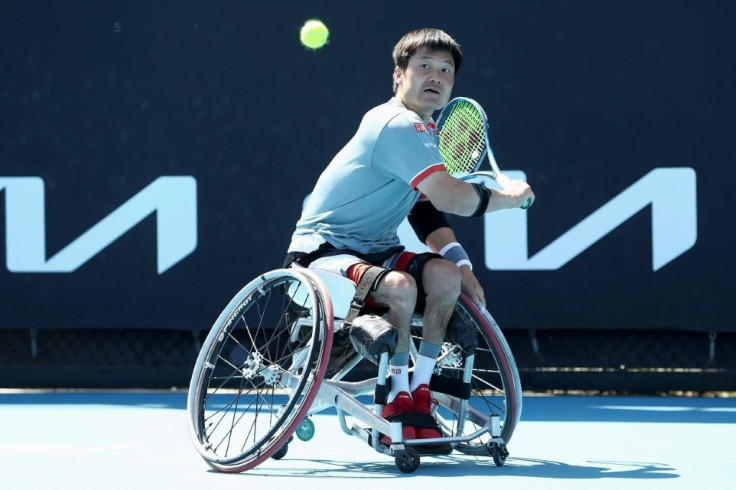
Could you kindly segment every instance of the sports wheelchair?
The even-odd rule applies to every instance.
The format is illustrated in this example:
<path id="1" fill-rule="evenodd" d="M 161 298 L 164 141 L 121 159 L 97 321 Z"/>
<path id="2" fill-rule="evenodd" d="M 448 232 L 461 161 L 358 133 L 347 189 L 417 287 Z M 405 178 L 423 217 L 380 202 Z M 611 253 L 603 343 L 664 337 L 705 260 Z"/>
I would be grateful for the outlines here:
<path id="1" fill-rule="evenodd" d="M 310 440 L 315 431 L 310 415 L 334 407 L 343 431 L 364 441 L 378 452 L 394 457 L 397 468 L 407 474 L 419 468 L 421 448 L 438 443 L 462 454 L 491 457 L 497 466 L 503 465 L 508 455 L 507 446 L 521 415 L 522 393 L 515 361 L 502 332 L 489 313 L 462 294 L 458 302 L 430 384 L 433 398 L 438 402 L 432 413 L 444 435 L 437 439 L 403 440 L 401 422 L 389 422 L 380 415 L 386 401 L 389 349 L 377 342 L 368 350 L 347 333 L 352 325 L 345 322 L 356 287 L 351 281 L 337 275 L 305 268 L 273 269 L 250 282 L 237 293 L 217 319 L 202 346 L 192 374 L 187 400 L 188 428 L 197 451 L 212 468 L 224 472 L 242 472 L 253 468 L 269 458 L 283 459 L 295 434 L 302 441 Z M 421 335 L 422 317 L 415 314 L 412 323 L 411 357 L 415 360 Z M 356 367 L 378 365 L 376 376 L 355 376 Z M 388 447 L 380 442 L 382 433 L 392 438 Z M 358 400 L 373 395 L 373 405 Z M 377 345 L 383 352 L 374 352 Z"/>

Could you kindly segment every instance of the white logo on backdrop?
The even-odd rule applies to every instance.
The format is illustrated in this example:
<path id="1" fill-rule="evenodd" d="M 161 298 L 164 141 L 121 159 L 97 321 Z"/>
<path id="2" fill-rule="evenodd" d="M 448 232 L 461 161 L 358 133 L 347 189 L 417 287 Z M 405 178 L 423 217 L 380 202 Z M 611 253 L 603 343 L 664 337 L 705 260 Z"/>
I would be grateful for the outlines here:
<path id="1" fill-rule="evenodd" d="M 6 244 L 7 268 L 12 272 L 37 273 L 64 273 L 73 272 L 151 214 L 156 212 L 157 246 L 157 270 L 160 275 L 193 252 L 197 245 L 197 214 L 196 181 L 192 176 L 164 176 L 158 178 L 47 260 L 46 245 L 45 191 L 43 179 L 37 177 L 0 177 L 0 191 L 4 191 L 6 214 Z"/>
<path id="2" fill-rule="evenodd" d="M 511 210 L 495 212 L 484 216 L 485 265 L 492 270 L 557 270 L 579 255 L 647 206 L 651 205 L 651 216 L 652 270 L 657 271 L 693 247 L 697 239 L 697 219 L 696 174 L 693 168 L 655 168 L 577 224 L 530 257 L 528 251 L 527 210 Z M 427 247 L 417 239 L 408 222 L 404 221 L 399 229 L 400 239 L 407 249 L 415 251 L 426 251 Z M 508 176 L 514 179 L 526 179 L 525 173 L 517 171 L 508 171 Z M 649 236 L 641 236 L 634 239 L 651 240 Z"/>

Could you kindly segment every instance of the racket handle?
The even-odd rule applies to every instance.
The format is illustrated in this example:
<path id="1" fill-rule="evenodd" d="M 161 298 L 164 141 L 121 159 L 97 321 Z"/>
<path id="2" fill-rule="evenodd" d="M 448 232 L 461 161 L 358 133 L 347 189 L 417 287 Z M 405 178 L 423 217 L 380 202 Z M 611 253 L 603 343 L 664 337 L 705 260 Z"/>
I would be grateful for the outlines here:
<path id="1" fill-rule="evenodd" d="M 497 171 L 494 171 L 494 179 L 502 188 L 507 189 L 512 186 L 512 181 L 505 175 Z M 519 207 L 522 209 L 527 209 L 531 206 L 532 202 L 531 203 L 531 198 L 527 198 L 527 200 Z"/>

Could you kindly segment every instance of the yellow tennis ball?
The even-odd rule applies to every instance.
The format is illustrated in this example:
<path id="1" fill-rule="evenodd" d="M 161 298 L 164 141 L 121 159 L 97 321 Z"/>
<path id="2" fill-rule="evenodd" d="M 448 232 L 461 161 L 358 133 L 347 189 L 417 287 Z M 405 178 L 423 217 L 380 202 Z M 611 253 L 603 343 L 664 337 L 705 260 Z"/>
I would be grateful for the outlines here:
<path id="1" fill-rule="evenodd" d="M 300 39 L 302 44 L 309 49 L 318 49 L 326 44 L 329 36 L 329 31 L 323 22 L 317 19 L 309 19 L 302 27 L 300 33 Z"/>

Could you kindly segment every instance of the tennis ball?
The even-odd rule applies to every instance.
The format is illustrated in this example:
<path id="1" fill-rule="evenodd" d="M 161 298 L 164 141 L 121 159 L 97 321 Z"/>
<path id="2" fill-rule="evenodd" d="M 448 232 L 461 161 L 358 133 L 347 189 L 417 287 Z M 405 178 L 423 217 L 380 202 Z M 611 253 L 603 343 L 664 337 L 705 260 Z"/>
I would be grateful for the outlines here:
<path id="1" fill-rule="evenodd" d="M 326 44 L 329 36 L 329 31 L 323 22 L 317 19 L 309 19 L 302 27 L 300 33 L 300 39 L 302 44 L 307 48 L 317 50 Z"/>

